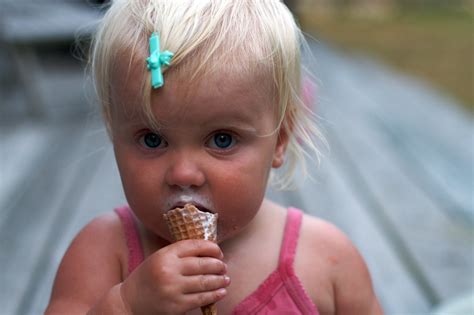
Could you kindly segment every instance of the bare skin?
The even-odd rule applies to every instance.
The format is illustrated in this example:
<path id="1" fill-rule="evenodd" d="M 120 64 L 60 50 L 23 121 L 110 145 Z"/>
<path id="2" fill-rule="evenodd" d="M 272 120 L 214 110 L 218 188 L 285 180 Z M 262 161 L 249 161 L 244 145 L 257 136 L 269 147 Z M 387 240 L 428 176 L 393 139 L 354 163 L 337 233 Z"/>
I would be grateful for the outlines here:
<path id="1" fill-rule="evenodd" d="M 286 209 L 263 198 L 271 168 L 279 168 L 283 163 L 290 130 L 277 130 L 277 119 L 269 89 L 254 89 L 262 85 L 258 78 L 228 81 L 231 74 L 212 77 L 190 95 L 181 93 L 182 83 L 178 78 L 168 77 L 166 86 L 151 97 L 153 114 L 164 124 L 159 131 L 154 130 L 136 114 L 136 100 L 140 98 L 140 81 L 122 78 L 139 78 L 143 70 L 138 63 L 129 69 L 117 69 L 117 80 L 112 83 L 112 102 L 116 105 L 111 122 L 115 154 L 126 196 L 139 224 L 146 259 L 134 272 L 128 274 L 128 254 L 123 230 L 119 218 L 112 213 L 97 218 L 84 228 L 66 252 L 57 274 L 47 314 L 200 314 L 199 306 L 217 302 L 219 314 L 230 314 L 236 305 L 255 290 L 276 267 L 286 218 Z M 381 314 L 366 266 L 358 252 L 346 237 L 331 224 L 305 215 L 299 240 L 295 263 L 295 270 L 307 292 L 322 314 Z M 175 205 L 167 201 L 190 191 L 210 201 L 207 205 L 209 211 L 219 213 L 218 245 L 202 240 L 191 240 L 174 243 L 161 215 Z"/>

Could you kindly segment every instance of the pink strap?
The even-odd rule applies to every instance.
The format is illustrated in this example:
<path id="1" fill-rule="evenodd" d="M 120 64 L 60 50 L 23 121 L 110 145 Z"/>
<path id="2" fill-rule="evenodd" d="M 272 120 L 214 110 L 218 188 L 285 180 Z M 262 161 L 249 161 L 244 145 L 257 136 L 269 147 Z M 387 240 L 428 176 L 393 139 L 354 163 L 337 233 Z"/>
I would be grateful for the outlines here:
<path id="1" fill-rule="evenodd" d="M 144 255 L 138 229 L 136 225 L 135 219 L 131 210 L 127 205 L 123 207 L 114 209 L 120 219 L 122 223 L 126 239 L 127 245 L 129 251 L 128 256 L 128 272 L 131 273 L 144 259 Z"/>
<path id="2" fill-rule="evenodd" d="M 309 297 L 302 284 L 296 274 L 294 268 L 294 263 L 299 236 L 303 217 L 303 213 L 299 210 L 295 208 L 289 208 L 288 211 L 284 237 L 280 252 L 280 258 L 278 270 L 289 295 L 290 295 L 295 303 L 303 314 L 319 314 L 316 307 Z"/>
<path id="3" fill-rule="evenodd" d="M 279 267 L 286 269 L 293 266 L 295 256 L 296 252 L 297 242 L 299 237 L 299 233 L 302 220 L 302 212 L 294 208 L 289 208 L 288 210 L 286 222 L 285 226 L 284 237 L 281 245 L 279 261 Z"/>
<path id="4" fill-rule="evenodd" d="M 303 215 L 300 210 L 293 208 L 288 208 L 283 240 L 281 244 L 279 262 L 278 268 L 251 294 L 240 303 L 234 310 L 233 315 L 248 314 L 304 314 L 319 315 L 318 311 L 316 307 L 305 291 L 294 270 L 294 261 L 299 234 Z"/>

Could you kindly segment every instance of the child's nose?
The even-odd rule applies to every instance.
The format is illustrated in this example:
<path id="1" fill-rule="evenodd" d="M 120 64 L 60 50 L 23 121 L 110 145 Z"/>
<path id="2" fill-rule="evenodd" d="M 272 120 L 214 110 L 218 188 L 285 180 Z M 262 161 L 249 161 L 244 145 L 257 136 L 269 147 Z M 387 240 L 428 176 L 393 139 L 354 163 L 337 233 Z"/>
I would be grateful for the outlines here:
<path id="1" fill-rule="evenodd" d="M 187 187 L 198 187 L 203 185 L 205 181 L 205 176 L 199 166 L 198 162 L 194 159 L 188 154 L 179 153 L 174 155 L 166 173 L 166 183 L 170 186 Z"/>

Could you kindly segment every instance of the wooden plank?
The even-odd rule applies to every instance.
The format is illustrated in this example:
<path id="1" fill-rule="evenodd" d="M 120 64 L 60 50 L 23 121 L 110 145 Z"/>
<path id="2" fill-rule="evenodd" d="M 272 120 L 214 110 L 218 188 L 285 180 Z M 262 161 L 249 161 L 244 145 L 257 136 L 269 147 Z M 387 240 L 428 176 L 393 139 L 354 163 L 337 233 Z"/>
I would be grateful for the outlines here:
<path id="1" fill-rule="evenodd" d="M 378 205 L 378 211 L 387 219 L 381 224 L 393 226 L 399 234 L 393 236 L 393 242 L 407 249 L 403 255 L 414 272 L 432 304 L 449 298 L 460 292 L 472 288 L 472 229 L 457 224 L 447 219 L 439 205 L 414 183 L 408 174 L 409 170 L 398 157 L 402 152 L 389 141 L 383 129 L 366 115 L 365 105 L 371 108 L 398 101 L 388 98 L 382 103 L 376 103 L 370 98 L 368 89 L 389 89 L 390 87 L 374 86 L 360 80 L 359 72 L 354 71 L 350 63 L 338 57 L 331 64 L 335 67 L 326 70 L 325 74 L 327 98 L 337 100 L 337 105 L 325 106 L 326 118 L 338 122 L 334 130 L 341 148 L 346 154 L 347 161 L 354 170 L 354 187 L 358 188 L 361 181 L 367 184 L 367 198 L 369 202 Z M 390 116 L 384 117 L 389 120 Z"/>
<path id="2" fill-rule="evenodd" d="M 45 156 L 48 161 L 43 161 L 37 171 L 27 178 L 28 184 L 18 193 L 19 197 L 16 202 L 6 209 L 7 214 L 2 222 L 0 237 L 2 241 L 2 249 L 7 253 L 14 253 L 14 255 L 2 255 L 1 259 L 2 269 L 2 283 L 9 283 L 9 290 L 0 297 L 3 311 L 10 314 L 27 314 L 25 310 L 29 302 L 28 296 L 37 284 L 30 281 L 43 273 L 42 258 L 49 255 L 48 245 L 60 238 L 61 232 L 60 228 L 67 225 L 71 209 L 68 205 L 73 204 L 80 194 L 75 194 L 80 187 L 81 182 L 85 182 L 94 170 L 93 165 L 93 159 L 81 159 L 87 140 L 84 136 L 85 123 L 74 124 L 70 122 L 68 125 L 56 126 L 58 135 L 54 144 L 49 147 L 45 147 Z M 19 228 L 22 232 L 18 233 Z"/>
<path id="3" fill-rule="evenodd" d="M 72 117 L 77 118 L 77 115 L 84 115 L 90 109 L 92 101 L 95 97 L 93 91 L 91 80 L 86 80 L 86 75 L 81 64 L 66 54 L 38 54 L 32 47 L 12 47 L 10 50 L 11 61 L 15 63 L 16 77 L 14 89 L 20 97 L 26 101 L 27 112 L 32 118 L 55 119 L 63 120 Z M 18 100 L 13 103 L 18 107 Z M 12 102 L 9 99 L 7 104 Z"/>
<path id="4" fill-rule="evenodd" d="M 36 161 L 39 166 L 35 171 L 24 179 L 24 185 L 17 190 L 13 200 L 4 210 L 0 231 L 0 239 L 2 243 L 2 250 L 1 263 L 2 267 L 1 282 L 9 284 L 9 290 L 0 297 L 3 310 L 7 313 L 13 314 L 19 297 L 29 284 L 24 280 L 31 271 L 31 266 L 40 254 L 38 247 L 48 228 L 52 210 L 59 195 L 63 193 L 61 185 L 62 177 L 67 173 L 68 169 L 64 162 L 70 154 L 74 154 L 74 147 L 70 149 L 68 136 L 75 138 L 79 129 L 72 127 L 61 134 L 57 134 L 53 137 L 49 147 L 44 148 L 43 159 Z"/>
<path id="5" fill-rule="evenodd" d="M 42 92 L 43 101 L 48 105 L 42 109 L 45 115 L 52 120 L 77 119 L 80 115 L 84 121 L 93 114 L 98 114 L 100 110 L 91 79 L 84 70 L 84 64 L 72 59 L 72 57 L 67 55 L 62 56 L 54 55 L 45 55 L 40 66 L 43 74 L 42 79 L 37 83 Z"/>
<path id="6" fill-rule="evenodd" d="M 356 110 L 362 111 L 373 119 L 375 123 L 379 123 L 391 142 L 404 152 L 398 156 L 405 159 L 405 164 L 412 167 L 411 172 L 413 181 L 442 206 L 447 215 L 470 224 L 474 224 L 474 203 L 472 197 L 472 183 L 473 173 L 472 162 L 474 155 L 473 139 L 474 127 L 472 116 L 462 110 L 458 104 L 444 96 L 425 86 L 420 82 L 392 72 L 389 76 L 384 71 L 376 71 L 382 67 L 377 66 L 365 59 L 358 60 L 361 62 L 346 64 L 345 59 L 334 54 L 330 56 L 339 66 L 335 71 L 347 69 L 364 78 L 364 82 L 355 82 L 355 89 L 366 90 L 364 86 L 371 86 L 372 90 L 365 96 L 371 100 Z M 353 80 L 353 77 L 341 77 L 340 80 Z"/>
<path id="7" fill-rule="evenodd" d="M 2 5 L 3 16 L 2 27 L 3 31 L 1 35 L 4 41 L 10 44 L 19 45 L 47 45 L 52 43 L 65 42 L 73 42 L 76 35 L 82 35 L 91 33 L 101 16 L 99 11 L 87 6 L 64 1 L 43 1 L 39 3 L 20 1 L 5 1 Z"/>
<path id="8" fill-rule="evenodd" d="M 70 205 L 69 219 L 61 229 L 61 237 L 47 247 L 49 254 L 41 257 L 42 272 L 35 273 L 35 277 L 30 280 L 31 289 L 28 295 L 25 295 L 24 300 L 29 302 L 29 306 L 24 308 L 25 314 L 37 314 L 43 312 L 49 300 L 51 290 L 55 274 L 60 261 L 71 241 L 76 235 L 79 230 L 93 218 L 102 213 L 110 211 L 115 207 L 126 203 L 122 188 L 111 145 L 108 140 L 104 129 L 101 129 L 90 136 L 95 138 L 94 143 L 90 144 L 89 151 L 91 155 L 101 155 L 100 163 L 90 180 L 81 192 L 77 200 L 78 202 Z"/>
<path id="9" fill-rule="evenodd" d="M 25 91 L 24 95 L 27 97 L 28 107 L 28 115 L 32 118 L 39 118 L 43 116 L 42 110 L 41 109 L 46 107 L 46 103 L 44 101 L 43 94 L 38 84 L 43 79 L 38 56 L 30 47 L 21 47 L 9 46 L 9 52 L 15 65 L 16 74 L 16 78 L 18 78 L 21 83 L 21 88 Z"/>
<path id="10" fill-rule="evenodd" d="M 345 134 L 340 134 L 339 140 L 344 147 L 351 164 L 365 181 L 372 196 L 385 216 L 398 232 L 394 242 L 405 245 L 399 249 L 406 247 L 408 251 L 404 254 L 408 264 L 414 266 L 417 262 L 418 268 L 412 268 L 434 305 L 455 295 L 461 291 L 468 290 L 472 287 L 472 268 L 473 264 L 472 255 L 472 230 L 463 225 L 458 225 L 447 219 L 439 208 L 438 204 L 427 196 L 411 182 L 404 172 L 406 171 L 393 156 L 393 152 L 383 153 L 383 142 L 377 142 L 372 139 L 366 142 L 357 136 L 349 137 Z M 361 162 L 361 151 L 371 147 L 373 155 Z M 355 127 L 352 123 L 346 131 L 356 132 Z M 358 148 L 354 148 L 353 143 L 357 143 Z M 408 259 L 408 255 L 414 259 Z"/>
<path id="11" fill-rule="evenodd" d="M 49 1 L 38 3 L 33 3 L 22 1 L 2 1 L 0 45 L 6 49 L 14 62 L 16 75 L 22 86 L 22 90 L 27 99 L 28 105 L 27 110 L 29 115 L 36 118 L 46 116 L 44 109 L 54 109 L 53 113 L 61 112 L 69 102 L 59 103 L 55 93 L 44 89 L 45 84 L 53 82 L 55 91 L 61 91 L 61 87 L 69 84 L 76 78 L 72 75 L 67 76 L 63 75 L 59 81 L 45 80 L 46 74 L 52 74 L 48 71 L 42 71 L 40 56 L 37 48 L 50 48 L 56 45 L 71 44 L 79 37 L 88 36 L 94 29 L 102 14 L 99 10 L 81 4 L 64 1 Z M 54 100 L 54 105 L 59 104 L 61 106 L 51 106 L 50 99 Z M 73 94 L 80 89 L 69 89 Z M 82 76 L 79 80 L 79 84 L 83 83 Z"/>
<path id="12" fill-rule="evenodd" d="M 390 102 L 385 102 L 383 107 L 379 106 L 370 107 L 375 103 L 368 103 L 367 108 L 372 110 L 379 115 L 390 117 L 393 122 L 403 125 L 405 129 L 417 132 L 435 145 L 451 149 L 461 162 L 468 162 L 472 155 L 472 151 L 466 150 L 465 143 L 472 140 L 473 121 L 472 115 L 464 110 L 460 104 L 415 78 L 392 71 L 376 71 L 385 68 L 366 59 L 358 59 L 358 62 L 353 64 L 353 70 L 360 73 L 369 83 L 378 84 L 386 89 L 375 89 L 371 96 L 372 100 L 390 100 Z"/>
<path id="13" fill-rule="evenodd" d="M 29 123 L 15 123 L 3 121 L 0 125 L 0 159 L 1 171 L 0 192 L 0 205 L 1 209 L 6 209 L 9 203 L 13 202 L 15 196 L 21 188 L 25 188 L 25 180 L 38 169 L 38 165 L 44 159 L 40 158 L 44 155 L 44 148 L 50 147 L 58 140 L 54 136 L 55 132 L 42 124 L 27 122 Z M 5 222 L 6 211 L 0 211 L 0 222 Z"/>

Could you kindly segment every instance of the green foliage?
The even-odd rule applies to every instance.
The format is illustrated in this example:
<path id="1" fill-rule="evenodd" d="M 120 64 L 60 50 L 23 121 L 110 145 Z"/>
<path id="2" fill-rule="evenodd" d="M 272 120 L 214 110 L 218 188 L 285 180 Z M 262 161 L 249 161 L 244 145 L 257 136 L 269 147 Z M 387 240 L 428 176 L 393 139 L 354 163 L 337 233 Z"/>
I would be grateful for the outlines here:
<path id="1" fill-rule="evenodd" d="M 316 37 L 330 41 L 349 51 L 362 51 L 382 59 L 400 69 L 429 81 L 440 89 L 458 98 L 470 111 L 474 113 L 474 56 L 473 12 L 460 5 L 462 1 L 456 1 L 459 5 L 446 10 L 445 3 L 452 1 L 421 0 L 417 1 L 399 1 L 407 3 L 390 15 L 375 19 L 347 14 L 338 14 L 331 16 L 318 16 L 317 12 L 306 11 L 299 13 L 302 26 Z M 439 6 L 426 6 L 432 4 L 439 3 Z"/>

